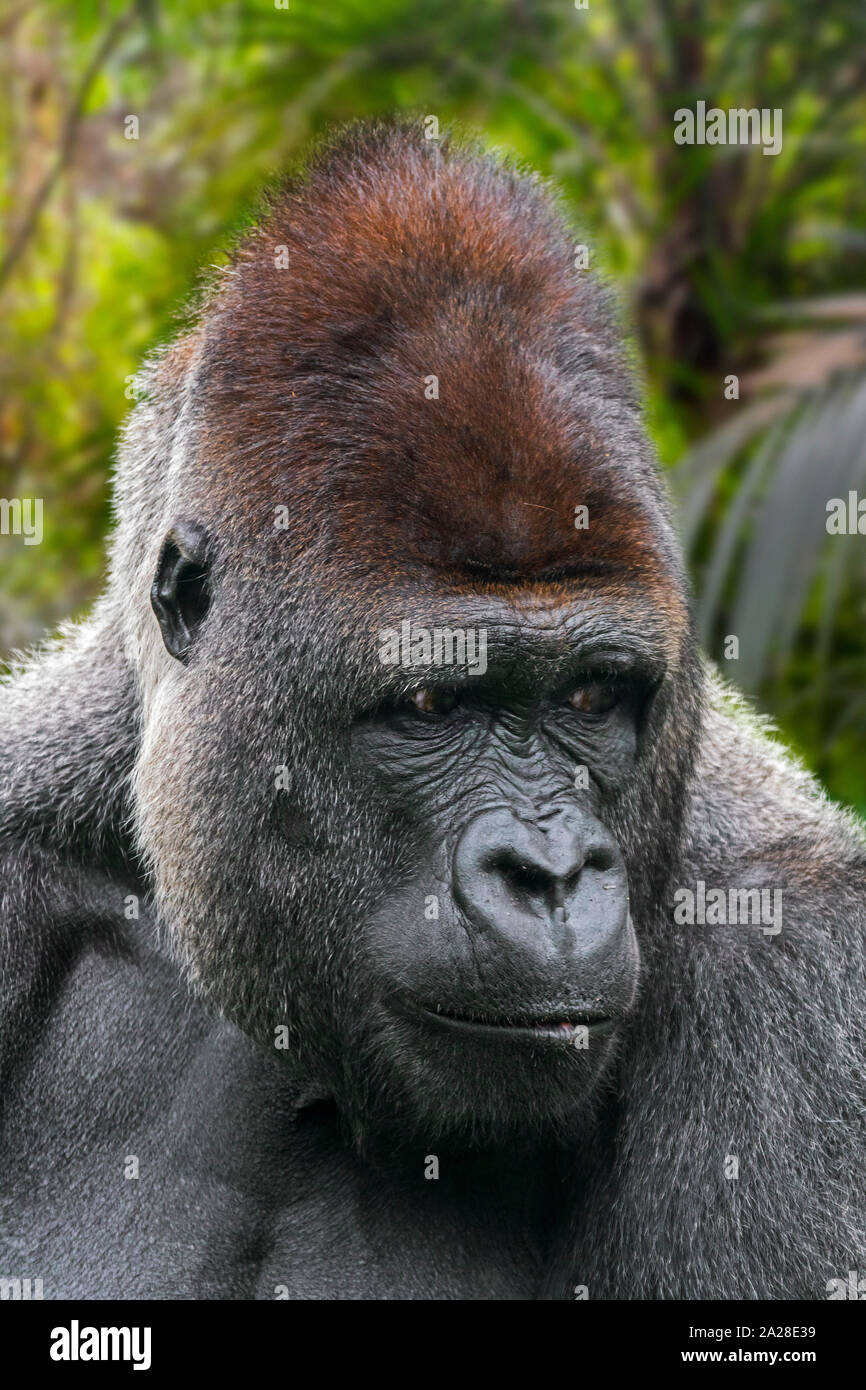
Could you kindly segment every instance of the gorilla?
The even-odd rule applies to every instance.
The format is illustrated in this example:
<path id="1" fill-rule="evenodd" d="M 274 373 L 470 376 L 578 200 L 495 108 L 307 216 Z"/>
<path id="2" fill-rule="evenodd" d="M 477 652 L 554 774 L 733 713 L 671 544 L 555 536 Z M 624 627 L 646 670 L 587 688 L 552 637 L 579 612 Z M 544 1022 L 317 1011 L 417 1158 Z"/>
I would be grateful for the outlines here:
<path id="1" fill-rule="evenodd" d="M 380 1299 L 817 1299 L 866 1262 L 864 1156 L 864 836 L 701 658 L 671 512 L 643 425 L 635 375 L 607 292 L 575 265 L 574 238 L 543 183 L 468 143 L 426 140 L 409 126 L 373 125 L 340 132 L 278 191 L 205 298 L 195 325 L 147 365 L 120 451 L 109 583 L 89 616 L 16 666 L 0 698 L 2 1170 L 0 1276 L 43 1280 L 45 1298 Z"/>

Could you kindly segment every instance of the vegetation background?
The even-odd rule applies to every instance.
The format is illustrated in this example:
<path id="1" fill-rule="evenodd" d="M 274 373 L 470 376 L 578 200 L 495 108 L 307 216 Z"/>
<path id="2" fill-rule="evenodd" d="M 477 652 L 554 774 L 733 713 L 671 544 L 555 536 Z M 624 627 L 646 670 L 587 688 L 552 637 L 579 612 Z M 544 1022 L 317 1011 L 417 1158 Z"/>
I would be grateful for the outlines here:
<path id="1" fill-rule="evenodd" d="M 591 251 L 593 265 L 611 277 L 636 328 L 651 427 L 678 499 L 704 640 L 726 674 L 756 698 L 835 796 L 866 811 L 866 536 L 827 536 L 826 502 L 866 486 L 866 12 L 862 0 L 595 0 L 580 10 L 572 0 L 311 0 L 75 0 L 3 0 L 0 102 L 0 335 L 0 496 L 44 498 L 45 541 L 38 547 L 0 536 L 0 655 L 27 644 L 90 601 L 102 581 L 111 463 L 118 428 L 131 405 L 127 385 L 145 353 L 177 328 L 201 267 L 224 264 L 233 233 L 249 217 L 263 183 L 296 160 L 312 137 L 347 119 L 397 111 L 461 124 L 556 181 Z M 782 109 L 784 144 L 775 158 L 756 147 L 675 145 L 673 112 L 700 99 L 709 105 Z M 726 635 L 739 637 L 739 659 L 724 658 Z M 725 399 L 725 377 L 739 377 L 739 399 Z M 139 139 L 124 138 L 130 114 L 139 118 Z"/>

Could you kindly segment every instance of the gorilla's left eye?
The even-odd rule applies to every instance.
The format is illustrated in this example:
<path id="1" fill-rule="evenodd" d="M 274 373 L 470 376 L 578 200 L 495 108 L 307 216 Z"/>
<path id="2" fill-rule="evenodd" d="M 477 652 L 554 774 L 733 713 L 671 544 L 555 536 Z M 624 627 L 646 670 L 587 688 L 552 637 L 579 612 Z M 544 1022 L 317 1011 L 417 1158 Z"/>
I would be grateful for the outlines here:
<path id="1" fill-rule="evenodd" d="M 570 706 L 580 714 L 599 715 L 606 713 L 614 708 L 621 698 L 621 692 L 613 682 L 592 682 L 580 686 L 571 692 L 568 698 Z"/>
<path id="2" fill-rule="evenodd" d="M 414 692 L 410 698 L 410 704 L 412 708 L 423 714 L 434 715 L 443 715 L 453 711 L 458 701 L 457 693 L 454 689 L 442 688 L 422 688 Z"/>

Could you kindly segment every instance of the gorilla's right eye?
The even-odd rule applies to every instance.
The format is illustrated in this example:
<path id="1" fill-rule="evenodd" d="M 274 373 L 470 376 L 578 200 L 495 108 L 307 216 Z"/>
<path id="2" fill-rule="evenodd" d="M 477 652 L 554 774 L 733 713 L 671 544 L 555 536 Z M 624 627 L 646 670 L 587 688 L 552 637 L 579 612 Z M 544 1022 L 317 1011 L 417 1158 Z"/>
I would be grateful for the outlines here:
<path id="1" fill-rule="evenodd" d="M 575 688 L 569 695 L 569 703 L 574 710 L 581 714 L 590 715 L 600 715 L 608 713 L 620 701 L 622 693 L 616 684 L 603 681 L 596 681 L 583 684 Z"/>
<path id="2" fill-rule="evenodd" d="M 414 692 L 410 698 L 410 707 L 420 713 L 428 715 L 444 715 L 452 711 L 458 703 L 458 696 L 455 690 L 447 688 L 426 688 L 422 687 Z"/>

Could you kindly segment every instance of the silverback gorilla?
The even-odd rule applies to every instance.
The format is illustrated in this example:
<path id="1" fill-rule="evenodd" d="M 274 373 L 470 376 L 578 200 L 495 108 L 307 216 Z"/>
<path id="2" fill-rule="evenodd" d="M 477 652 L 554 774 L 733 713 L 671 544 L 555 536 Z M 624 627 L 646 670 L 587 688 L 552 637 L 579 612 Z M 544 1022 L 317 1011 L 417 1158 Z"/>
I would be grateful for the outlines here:
<path id="1" fill-rule="evenodd" d="M 0 1276 L 43 1278 L 45 1297 L 589 1299 L 824 1298 L 829 1282 L 864 1267 L 864 838 L 720 682 L 698 655 L 682 561 L 612 312 L 601 289 L 574 266 L 574 244 L 542 185 L 476 150 L 377 125 L 340 134 L 277 196 L 207 301 L 196 328 L 151 363 L 121 449 L 110 579 L 90 618 L 23 662 L 2 688 L 2 1168 Z"/>

